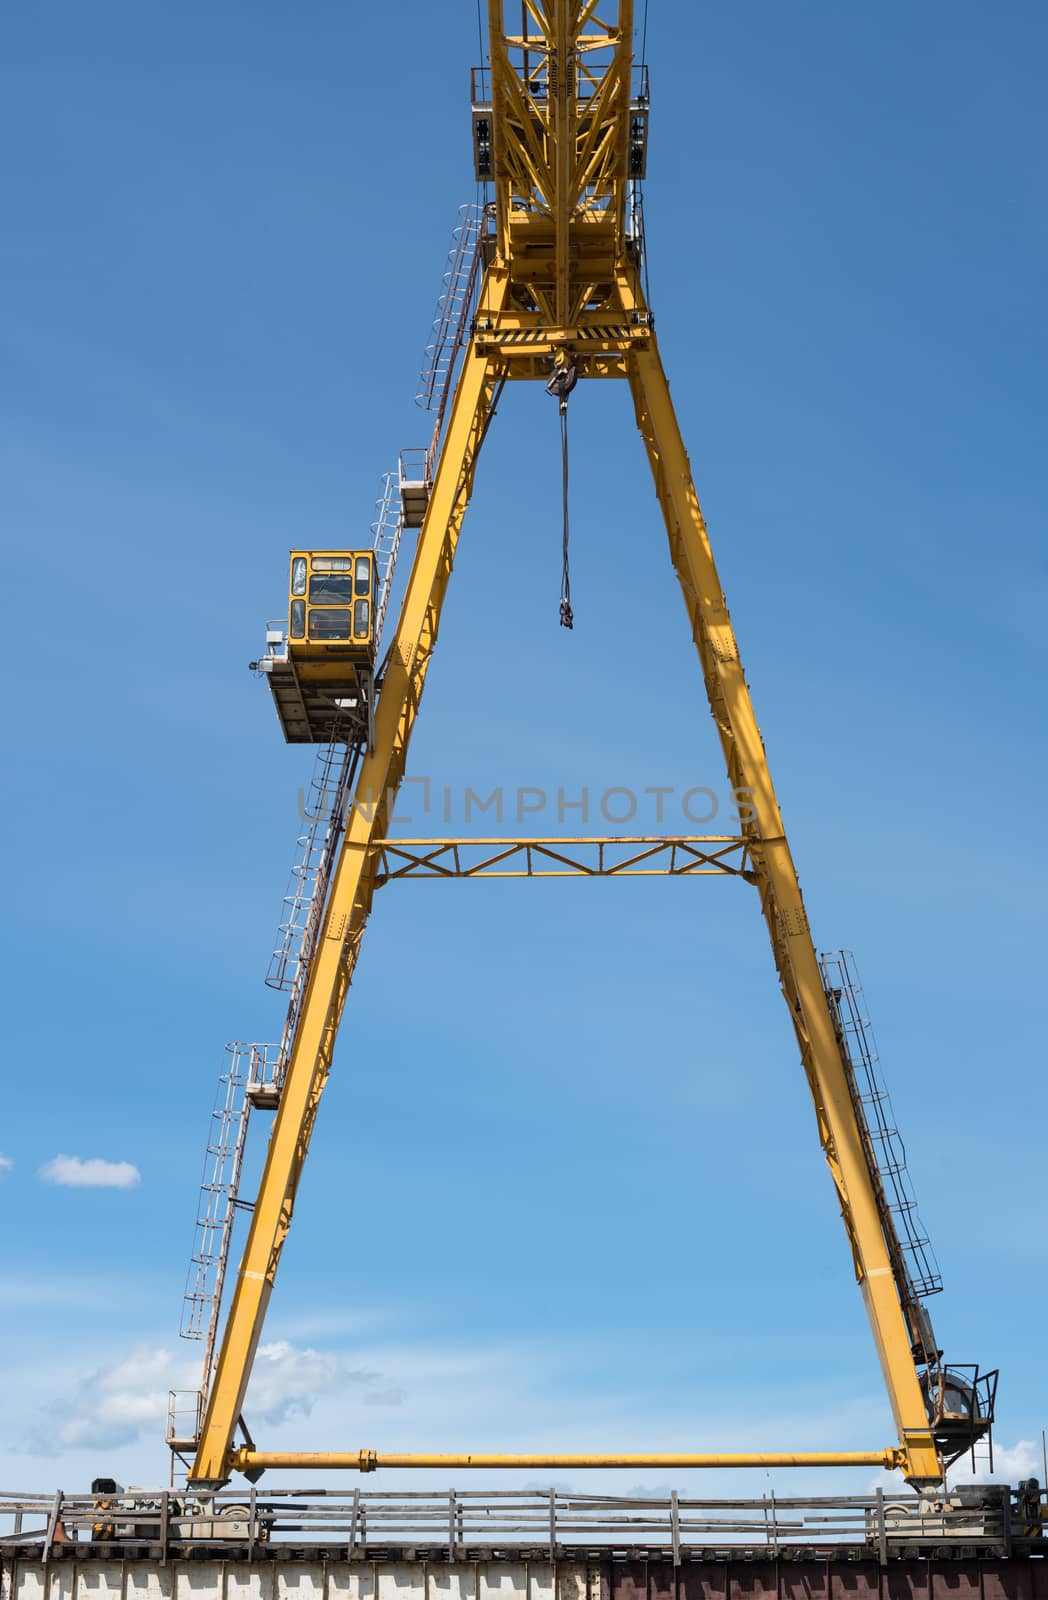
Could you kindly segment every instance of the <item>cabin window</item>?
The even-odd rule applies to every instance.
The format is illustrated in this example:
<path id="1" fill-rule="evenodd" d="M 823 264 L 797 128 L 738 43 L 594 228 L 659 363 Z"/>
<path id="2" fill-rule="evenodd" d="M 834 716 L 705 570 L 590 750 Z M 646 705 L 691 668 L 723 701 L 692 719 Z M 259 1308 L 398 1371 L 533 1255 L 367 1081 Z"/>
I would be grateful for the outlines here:
<path id="1" fill-rule="evenodd" d="M 314 640 L 337 640 L 348 641 L 350 637 L 350 612 L 348 608 L 311 610 L 309 616 L 309 639 Z"/>
<path id="2" fill-rule="evenodd" d="M 309 580 L 309 599 L 311 605 L 347 604 L 352 598 L 352 578 L 347 572 L 345 575 L 337 574 L 314 575 Z"/>

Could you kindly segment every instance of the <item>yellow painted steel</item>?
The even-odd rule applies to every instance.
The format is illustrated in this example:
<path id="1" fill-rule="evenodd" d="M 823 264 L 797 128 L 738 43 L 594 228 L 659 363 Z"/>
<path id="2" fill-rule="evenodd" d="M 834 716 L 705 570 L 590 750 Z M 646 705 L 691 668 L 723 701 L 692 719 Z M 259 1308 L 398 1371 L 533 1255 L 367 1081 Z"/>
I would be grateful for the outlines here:
<path id="1" fill-rule="evenodd" d="M 374 643 L 375 585 L 374 551 L 328 550 L 294 550 L 290 552 L 288 618 L 288 652 L 300 668 L 330 665 L 336 669 L 347 660 L 371 660 Z M 326 580 L 343 580 L 349 591 L 343 601 L 331 597 L 333 590 L 322 587 Z M 346 563 L 342 570 L 331 570 L 335 563 Z"/>
<path id="2" fill-rule="evenodd" d="M 453 878 L 544 878 L 565 877 L 732 876 L 754 881 L 747 864 L 748 840 L 735 836 L 628 837 L 614 836 L 599 838 L 535 838 L 385 839 L 379 847 L 376 885 L 407 879 L 437 881 Z"/>
<path id="3" fill-rule="evenodd" d="M 191 1480 L 218 1482 L 228 1477 L 232 1445 L 318 1107 L 330 1067 L 335 1040 L 373 892 L 377 842 L 384 837 L 391 803 L 402 780 L 407 750 L 438 631 L 440 614 L 480 444 L 488 422 L 498 372 L 494 363 L 470 350 L 466 355 L 375 714 L 374 748 L 362 765 L 303 1000 L 258 1193 L 219 1352 Z M 487 275 L 481 308 L 493 314 L 502 306 L 506 276 L 496 269 Z"/>
<path id="4" fill-rule="evenodd" d="M 271 1469 L 333 1469 L 369 1472 L 384 1469 L 503 1469 L 613 1468 L 678 1469 L 715 1468 L 872 1467 L 891 1471 L 905 1465 L 904 1452 L 894 1449 L 860 1452 L 683 1453 L 508 1454 L 476 1453 L 424 1454 L 385 1453 L 362 1448 L 359 1452 L 269 1452 L 243 1448 L 233 1453 L 233 1468 L 247 1472 Z"/>
<path id="5" fill-rule="evenodd" d="M 502 0 L 489 0 L 492 119 L 496 197 L 496 246 L 457 383 L 429 502 L 376 710 L 373 750 L 364 758 L 307 983 L 258 1195 L 220 1349 L 191 1482 L 218 1484 L 235 1468 L 284 1467 L 741 1466 L 899 1466 L 914 1484 L 932 1484 L 942 1477 L 845 1068 L 734 633 L 639 279 L 636 247 L 627 230 L 631 86 L 632 0 L 524 0 L 528 38 L 505 31 Z M 306 1454 L 233 1449 L 233 1440 L 374 887 L 389 843 L 386 834 L 436 636 L 463 515 L 498 385 L 506 379 L 545 380 L 563 359 L 574 363 L 581 378 L 625 378 L 629 385 L 732 789 L 751 791 L 753 818 L 744 822 L 747 876 L 755 882 L 894 1416 L 899 1445 L 879 1452 L 719 1455 L 468 1455 Z"/>
<path id="6" fill-rule="evenodd" d="M 373 696 L 376 606 L 375 559 L 374 550 L 299 550 L 290 551 L 286 670 L 278 658 L 269 665 L 268 680 L 282 728 L 289 741 L 327 742 L 356 717 L 359 721 L 367 718 Z"/>
<path id="7" fill-rule="evenodd" d="M 629 375 L 639 430 L 646 446 L 676 570 L 732 787 L 749 790 L 754 817 L 742 825 L 751 842 L 751 859 L 776 964 L 814 1104 L 822 1148 L 832 1174 L 906 1463 L 906 1477 L 919 1482 L 938 1482 L 942 1475 L 874 1193 L 874 1188 L 807 917 L 739 651 L 654 336 L 645 350 L 631 352 Z M 623 293 L 640 303 L 639 284 L 625 277 Z"/>
<path id="8" fill-rule="evenodd" d="M 488 0 L 490 87 L 498 255 L 510 271 L 509 309 L 533 320 L 535 326 L 568 336 L 586 311 L 606 303 L 617 265 L 626 256 L 629 132 L 632 67 L 633 0 L 526 0 L 509 8 L 515 19 L 512 30 L 505 25 L 506 0 Z M 522 19 L 528 31 L 516 31 Z"/>

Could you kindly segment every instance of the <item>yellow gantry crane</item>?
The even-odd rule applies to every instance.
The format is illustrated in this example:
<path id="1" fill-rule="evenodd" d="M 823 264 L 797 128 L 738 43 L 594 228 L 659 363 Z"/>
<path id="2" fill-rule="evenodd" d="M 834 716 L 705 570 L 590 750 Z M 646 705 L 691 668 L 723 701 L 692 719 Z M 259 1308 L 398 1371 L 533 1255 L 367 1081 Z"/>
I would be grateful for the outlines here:
<path id="1" fill-rule="evenodd" d="M 191 1483 L 217 1487 L 237 1469 L 253 1477 L 266 1467 L 476 1467 L 843 1465 L 898 1467 L 915 1486 L 941 1482 L 945 1465 L 989 1431 L 996 1374 L 944 1366 L 922 1299 L 939 1285 L 915 1269 L 896 1163 L 886 1157 L 885 1127 L 869 1114 L 881 1101 L 860 1076 L 869 1065 L 848 959 L 817 956 L 734 633 L 643 291 L 642 181 L 646 169 L 649 104 L 646 67 L 633 61 L 634 0 L 487 0 L 490 62 L 473 73 L 472 116 L 475 175 L 489 197 L 471 236 L 458 333 L 444 362 L 433 444 L 414 473 L 401 470 L 402 525 L 419 532 L 392 642 L 378 663 L 376 646 L 389 585 L 371 550 L 291 552 L 287 621 L 271 627 L 263 661 L 285 736 L 290 742 L 343 742 L 352 784 L 316 897 L 302 975 L 280 1058 L 269 1080 L 248 1085 L 255 1103 L 275 1110 L 265 1163 L 220 1343 L 207 1345 L 204 1410 L 192 1438 Z M 740 1454 L 390 1455 L 369 1448 L 318 1453 L 268 1452 L 237 1440 L 247 1387 L 373 895 L 380 884 L 442 862 L 445 875 L 482 876 L 497 872 L 512 852 L 523 853 L 523 873 L 731 872 L 756 887 L 894 1416 L 897 1443 L 858 1452 Z M 469 860 L 465 841 L 388 841 L 387 830 L 419 709 L 480 450 L 506 381 L 543 382 L 565 407 L 576 380 L 619 379 L 629 384 L 730 785 L 751 798 L 739 838 L 623 841 L 614 841 L 490 840 Z"/>

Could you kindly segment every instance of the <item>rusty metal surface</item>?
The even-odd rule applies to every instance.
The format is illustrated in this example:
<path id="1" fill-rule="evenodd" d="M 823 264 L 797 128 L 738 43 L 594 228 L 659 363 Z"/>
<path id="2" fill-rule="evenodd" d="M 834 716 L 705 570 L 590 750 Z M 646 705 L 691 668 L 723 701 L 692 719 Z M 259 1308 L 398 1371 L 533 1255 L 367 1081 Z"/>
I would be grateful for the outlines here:
<path id="1" fill-rule="evenodd" d="M 948 1558 L 892 1557 L 884 1567 L 875 1560 L 768 1558 L 715 1560 L 686 1558 L 676 1569 L 672 1562 L 607 1562 L 602 1600 L 1048 1600 L 1048 1562 L 1034 1558 Z"/>
<path id="2" fill-rule="evenodd" d="M 1048 1562 L 1026 1556 L 1011 1558 L 892 1558 L 883 1566 L 876 1560 L 765 1558 L 684 1559 L 677 1569 L 671 1562 L 619 1561 L 602 1562 L 602 1600 L 1048 1600 Z"/>

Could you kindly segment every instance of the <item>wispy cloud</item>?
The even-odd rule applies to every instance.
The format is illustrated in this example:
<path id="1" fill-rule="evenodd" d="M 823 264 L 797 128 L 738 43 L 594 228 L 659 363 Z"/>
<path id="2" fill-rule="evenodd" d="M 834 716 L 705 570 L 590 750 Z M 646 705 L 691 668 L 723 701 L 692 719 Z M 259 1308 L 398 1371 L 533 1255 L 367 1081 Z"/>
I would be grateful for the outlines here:
<path id="1" fill-rule="evenodd" d="M 993 1449 L 993 1468 L 991 1472 L 986 1456 L 978 1456 L 974 1468 L 969 1455 L 964 1456 L 948 1469 L 947 1482 L 951 1488 L 959 1483 L 975 1481 L 984 1482 L 1016 1483 L 1023 1478 L 1042 1475 L 1042 1448 L 1039 1442 L 1021 1439 L 1011 1446 L 1001 1444 L 995 1439 Z M 893 1493 L 907 1493 L 907 1487 L 901 1472 L 878 1473 L 869 1483 L 872 1490 L 880 1488 Z"/>
<path id="2" fill-rule="evenodd" d="M 380 1405 L 401 1404 L 404 1398 L 403 1391 L 385 1381 L 381 1371 L 351 1366 L 341 1354 L 294 1346 L 289 1340 L 260 1345 L 252 1371 L 247 1400 L 252 1415 L 273 1424 L 308 1415 L 320 1396 L 350 1387 L 360 1388 L 365 1403 Z"/>
<path id="3" fill-rule="evenodd" d="M 61 1186 L 126 1189 L 137 1187 L 141 1180 L 140 1170 L 133 1164 L 125 1161 L 114 1162 L 99 1158 L 83 1158 L 60 1154 L 39 1169 L 38 1175 L 41 1179 Z"/>
<path id="4" fill-rule="evenodd" d="M 12 1159 L 0 1154 L 0 1175 L 4 1174 L 12 1169 L 14 1164 Z"/>
<path id="5" fill-rule="evenodd" d="M 199 1362 L 179 1360 L 166 1348 L 141 1344 L 113 1363 L 98 1367 L 80 1380 L 74 1392 L 50 1403 L 29 1430 L 22 1447 L 31 1455 L 55 1456 L 68 1449 L 114 1449 L 146 1436 L 158 1437 L 166 1416 L 169 1390 L 193 1390 L 200 1381 Z M 248 1396 L 251 1417 L 273 1426 L 307 1418 L 320 1399 L 354 1390 L 367 1405 L 400 1405 L 405 1395 L 378 1371 L 357 1368 L 340 1355 L 281 1341 L 260 1346 L 255 1359 Z"/>
<path id="6" fill-rule="evenodd" d="M 993 1470 L 991 1474 L 986 1462 L 981 1460 L 973 1470 L 970 1456 L 964 1457 L 949 1470 L 949 1484 L 976 1479 L 983 1481 L 988 1479 L 1009 1483 L 1015 1483 L 1024 1478 L 1042 1475 L 1042 1450 L 1040 1442 L 1021 1439 L 1011 1446 L 1001 1445 L 995 1440 L 993 1450 Z"/>

